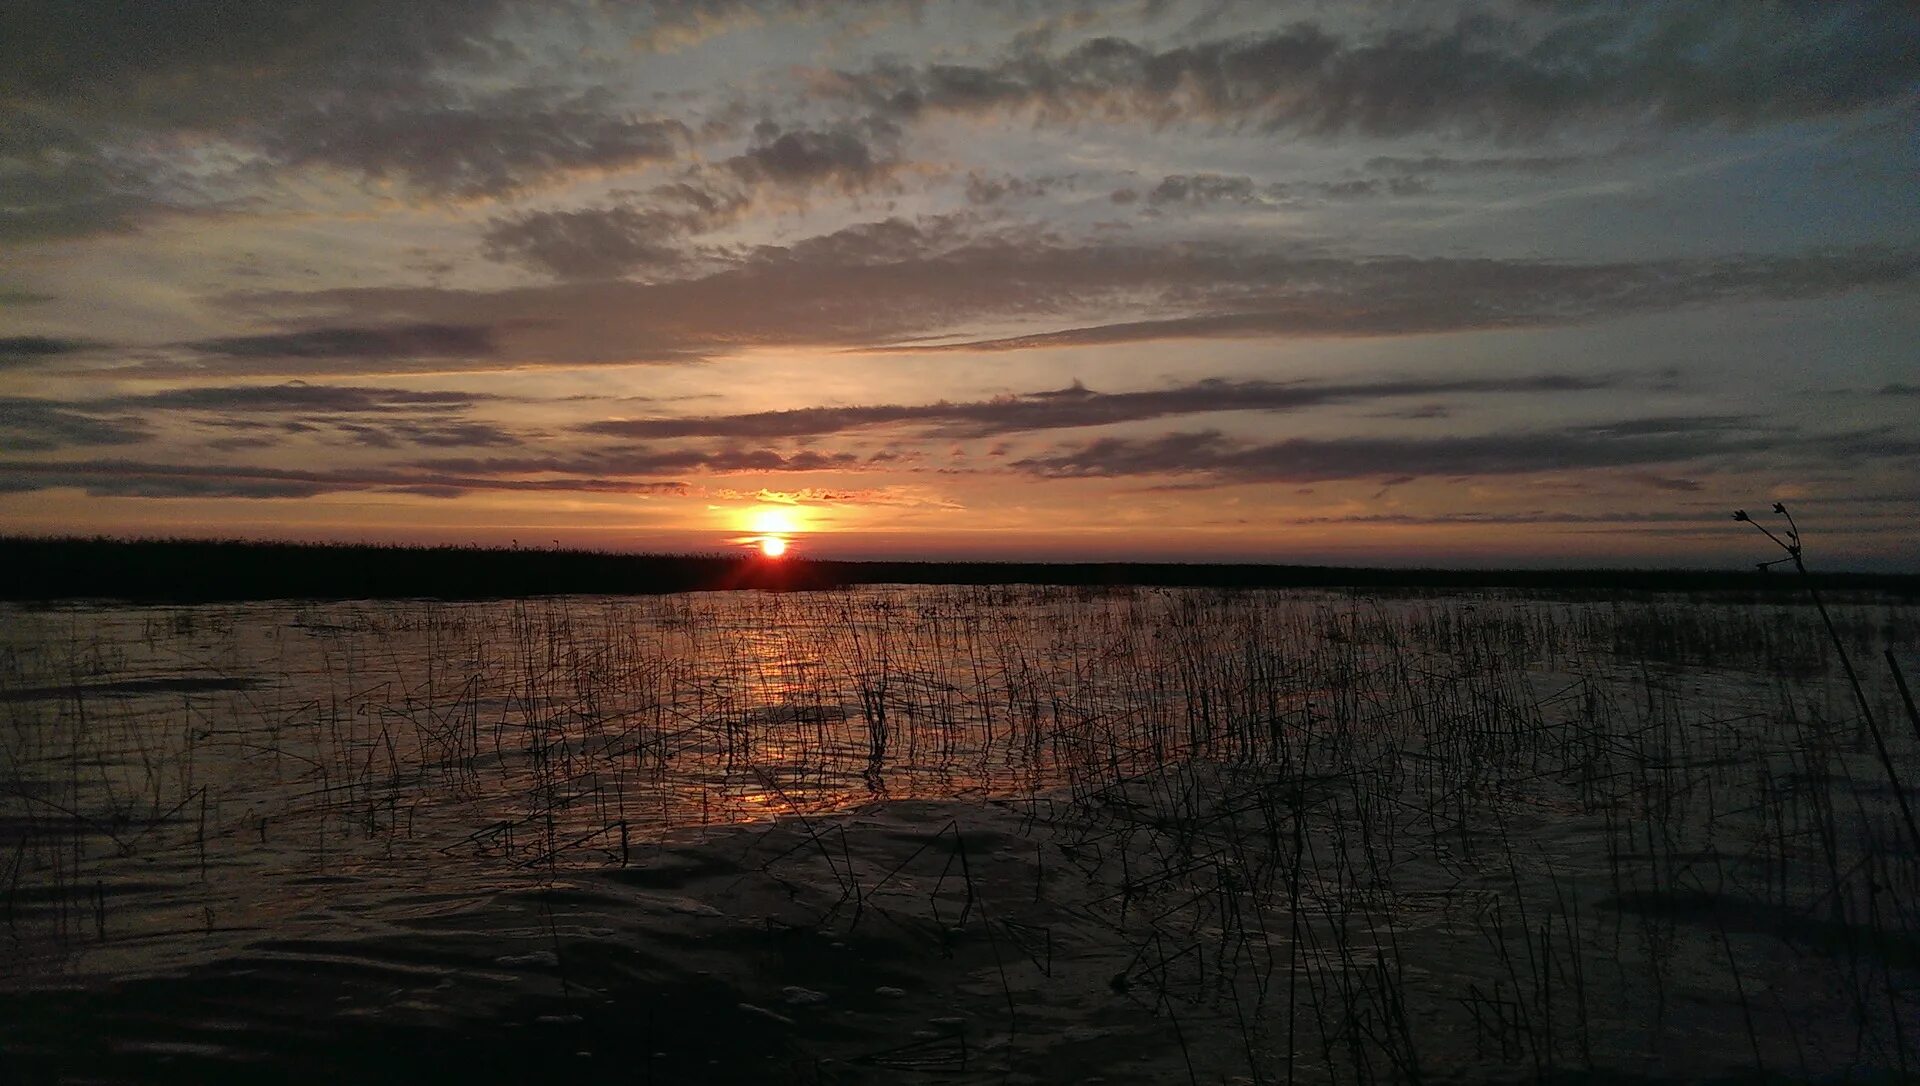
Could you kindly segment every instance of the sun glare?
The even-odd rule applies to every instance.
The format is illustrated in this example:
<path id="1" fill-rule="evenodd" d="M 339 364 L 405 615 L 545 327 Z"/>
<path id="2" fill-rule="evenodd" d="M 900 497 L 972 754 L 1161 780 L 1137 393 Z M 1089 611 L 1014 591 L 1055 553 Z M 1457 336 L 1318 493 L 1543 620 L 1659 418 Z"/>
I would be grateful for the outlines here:
<path id="1" fill-rule="evenodd" d="M 778 558 L 785 554 L 788 546 L 785 540 L 777 536 L 767 536 L 760 539 L 759 547 L 763 555 L 769 558 Z"/>
<path id="2" fill-rule="evenodd" d="M 767 535 L 788 535 L 801 530 L 796 512 L 787 508 L 761 508 L 751 512 L 748 517 L 748 526 L 751 531 Z"/>

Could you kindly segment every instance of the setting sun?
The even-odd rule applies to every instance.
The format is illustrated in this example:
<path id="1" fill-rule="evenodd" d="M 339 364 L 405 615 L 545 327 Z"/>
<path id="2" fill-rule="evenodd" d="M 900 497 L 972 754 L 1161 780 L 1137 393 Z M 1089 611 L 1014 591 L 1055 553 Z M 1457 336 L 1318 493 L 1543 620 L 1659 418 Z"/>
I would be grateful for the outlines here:
<path id="1" fill-rule="evenodd" d="M 770 558 L 779 558 L 786 553 L 789 544 L 783 539 L 776 536 L 766 536 L 759 541 L 759 548 L 764 556 Z"/>

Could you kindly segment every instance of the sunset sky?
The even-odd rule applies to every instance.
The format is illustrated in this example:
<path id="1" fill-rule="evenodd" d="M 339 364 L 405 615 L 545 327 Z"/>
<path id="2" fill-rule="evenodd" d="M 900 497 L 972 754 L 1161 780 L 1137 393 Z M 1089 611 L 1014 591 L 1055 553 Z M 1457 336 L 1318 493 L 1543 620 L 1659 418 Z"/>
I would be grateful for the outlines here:
<path id="1" fill-rule="evenodd" d="M 283 537 L 715 551 L 771 529 L 815 556 L 1740 566 L 1770 556 L 1730 510 L 1794 505 L 1816 566 L 1920 570 L 1920 7 L 1910 3 L 1180 2 L 285 0 L 12 1 L 0 8 L 0 533 Z"/>

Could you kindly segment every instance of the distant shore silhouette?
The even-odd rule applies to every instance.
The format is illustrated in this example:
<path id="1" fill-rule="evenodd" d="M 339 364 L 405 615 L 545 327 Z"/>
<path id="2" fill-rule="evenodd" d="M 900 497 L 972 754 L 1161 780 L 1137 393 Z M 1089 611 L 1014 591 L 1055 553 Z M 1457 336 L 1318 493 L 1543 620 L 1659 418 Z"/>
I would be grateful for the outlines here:
<path id="1" fill-rule="evenodd" d="M 1804 590 L 1797 578 L 1751 570 L 1379 568 L 1241 563 L 853 561 L 789 557 L 772 562 L 756 555 L 628 554 L 581 550 L 184 540 L 136 540 L 0 537 L 0 600 L 33 601 L 91 598 L 156 603 L 184 603 L 286 598 L 341 599 L 413 598 L 484 599 L 563 594 L 647 594 L 738 589 L 817 590 L 877 584 L 1016 585 L 1422 590 L 1507 589 L 1577 592 L 1745 591 L 1770 595 Z M 1920 597 L 1920 575 L 1834 573 L 1816 575 L 1820 587 Z"/>

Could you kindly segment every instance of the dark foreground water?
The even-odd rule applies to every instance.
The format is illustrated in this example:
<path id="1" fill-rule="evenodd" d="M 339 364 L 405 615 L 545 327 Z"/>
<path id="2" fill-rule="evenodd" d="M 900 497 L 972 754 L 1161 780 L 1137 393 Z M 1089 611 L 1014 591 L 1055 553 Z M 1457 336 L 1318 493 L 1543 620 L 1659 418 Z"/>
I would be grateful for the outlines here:
<path id="1" fill-rule="evenodd" d="M 1118 1078 L 1419 1078 L 1602 1068 L 1621 1074 L 1902 1072 L 1915 1044 L 1916 854 L 1896 812 L 1920 742 L 1883 675 L 1868 682 L 1881 733 L 1875 745 L 1807 608 L 1681 599 L 1589 604 L 1493 595 L 1381 600 L 1309 593 L 884 588 L 819 594 L 139 608 L 4 609 L 0 663 L 0 1071 L 31 1078 L 411 1080 L 421 1077 L 844 1080 L 922 1073 L 1063 1082 L 1104 1060 Z M 1856 600 L 1839 617 L 1858 654 L 1914 648 L 1911 608 Z"/>

